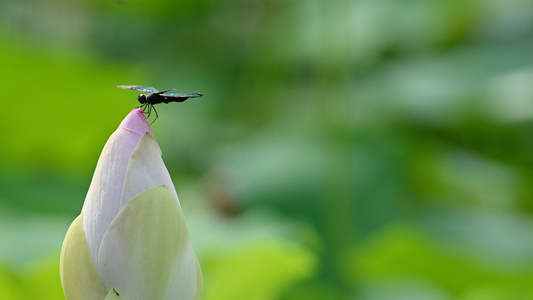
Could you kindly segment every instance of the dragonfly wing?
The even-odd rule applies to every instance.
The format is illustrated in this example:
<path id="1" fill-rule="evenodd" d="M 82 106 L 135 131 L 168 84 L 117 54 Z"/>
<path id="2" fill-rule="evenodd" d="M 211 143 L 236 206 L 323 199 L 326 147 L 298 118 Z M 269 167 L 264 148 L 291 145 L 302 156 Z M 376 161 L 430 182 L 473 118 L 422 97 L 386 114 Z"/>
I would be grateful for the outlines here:
<path id="1" fill-rule="evenodd" d="M 134 90 L 143 92 L 148 93 L 157 93 L 160 92 L 156 89 L 152 87 L 147 86 L 131 85 L 119 85 L 118 88 Z"/>
<path id="2" fill-rule="evenodd" d="M 201 97 L 205 94 L 201 93 L 190 93 L 188 94 L 170 91 L 166 91 L 160 95 L 163 95 L 161 96 L 176 98 L 194 98 Z"/>

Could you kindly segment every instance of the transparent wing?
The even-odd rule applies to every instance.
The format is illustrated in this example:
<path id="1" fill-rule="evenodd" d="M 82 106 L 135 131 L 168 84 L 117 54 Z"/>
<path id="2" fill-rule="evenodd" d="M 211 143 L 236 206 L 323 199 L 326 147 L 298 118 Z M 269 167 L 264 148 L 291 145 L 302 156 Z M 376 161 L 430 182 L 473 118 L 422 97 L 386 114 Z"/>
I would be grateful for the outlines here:
<path id="1" fill-rule="evenodd" d="M 143 92 L 148 93 L 157 93 L 160 92 L 156 89 L 152 87 L 147 86 L 131 85 L 119 85 L 118 88 L 134 90 Z"/>
<path id="2" fill-rule="evenodd" d="M 165 92 L 161 94 L 161 95 L 165 97 L 180 98 L 192 98 L 201 97 L 205 94 L 201 93 L 190 93 L 188 94 L 170 91 L 165 91 Z"/>

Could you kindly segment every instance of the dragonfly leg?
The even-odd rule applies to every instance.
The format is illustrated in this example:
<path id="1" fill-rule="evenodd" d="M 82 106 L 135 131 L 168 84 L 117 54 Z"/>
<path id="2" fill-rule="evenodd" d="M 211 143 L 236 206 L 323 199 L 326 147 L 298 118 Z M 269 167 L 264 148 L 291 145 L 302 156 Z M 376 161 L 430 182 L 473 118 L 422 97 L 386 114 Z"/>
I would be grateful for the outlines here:
<path id="1" fill-rule="evenodd" d="M 150 125 L 154 123 L 155 121 L 156 119 L 157 121 L 158 115 L 157 111 L 153 105 L 151 107 L 155 113 L 156 114 L 156 118 L 150 123 Z"/>
<path id="2" fill-rule="evenodd" d="M 152 110 L 152 105 L 148 104 L 143 104 L 145 105 L 143 109 L 144 112 L 147 119 L 150 117 Z"/>
<path id="3" fill-rule="evenodd" d="M 137 107 L 134 108 L 138 108 L 142 109 L 144 114 L 147 114 L 146 108 L 146 104 L 142 104 L 141 106 Z"/>

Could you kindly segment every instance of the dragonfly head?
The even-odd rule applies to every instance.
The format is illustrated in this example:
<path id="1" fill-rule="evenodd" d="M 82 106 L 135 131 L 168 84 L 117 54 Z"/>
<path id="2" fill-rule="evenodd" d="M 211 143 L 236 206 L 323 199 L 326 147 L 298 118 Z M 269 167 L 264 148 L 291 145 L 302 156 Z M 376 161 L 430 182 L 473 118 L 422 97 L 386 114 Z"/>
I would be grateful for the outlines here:
<path id="1" fill-rule="evenodd" d="M 142 104 L 144 104 L 146 102 L 147 98 L 145 94 L 140 94 L 138 97 L 138 101 Z"/>

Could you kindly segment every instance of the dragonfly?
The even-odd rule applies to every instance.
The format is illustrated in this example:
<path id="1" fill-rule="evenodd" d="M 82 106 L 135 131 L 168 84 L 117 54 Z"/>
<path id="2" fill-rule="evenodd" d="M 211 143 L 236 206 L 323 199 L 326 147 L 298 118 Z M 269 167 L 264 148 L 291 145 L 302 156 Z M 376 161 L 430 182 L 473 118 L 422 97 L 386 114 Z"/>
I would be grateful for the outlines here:
<path id="1" fill-rule="evenodd" d="M 137 99 L 141 105 L 139 108 L 143 109 L 143 113 L 147 114 L 147 119 L 151 114 L 152 110 L 156 113 L 156 118 L 150 123 L 153 123 L 158 117 L 157 111 L 154 106 L 156 104 L 163 103 L 178 102 L 182 102 L 190 98 L 196 98 L 201 97 L 205 94 L 201 93 L 192 93 L 184 94 L 186 93 L 175 92 L 175 89 L 171 89 L 160 91 L 153 87 L 148 86 L 132 85 L 119 85 L 118 88 L 133 90 L 143 92 L 143 94 L 140 94 Z"/>

